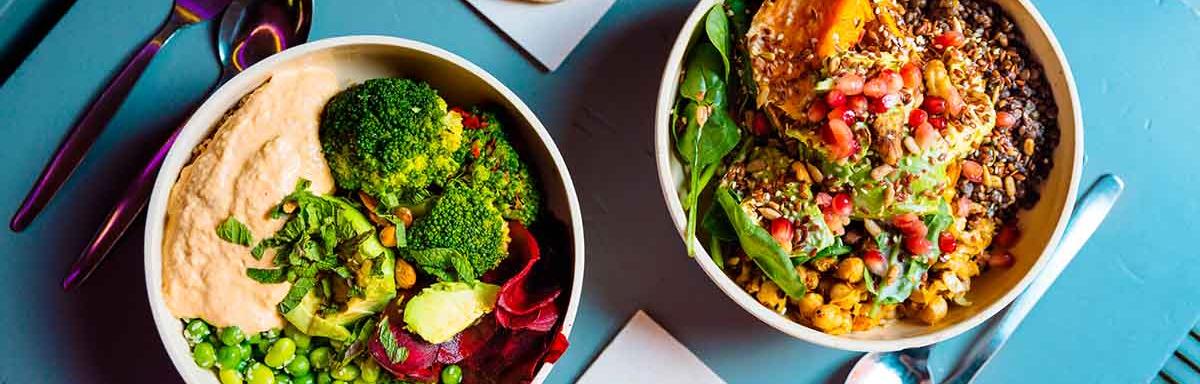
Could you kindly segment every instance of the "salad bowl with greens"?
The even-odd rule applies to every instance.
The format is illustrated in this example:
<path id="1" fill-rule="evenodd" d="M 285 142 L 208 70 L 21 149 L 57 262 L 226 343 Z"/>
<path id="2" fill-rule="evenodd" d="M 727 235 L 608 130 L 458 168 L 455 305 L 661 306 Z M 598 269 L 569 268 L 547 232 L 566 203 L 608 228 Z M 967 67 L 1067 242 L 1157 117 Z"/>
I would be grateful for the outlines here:
<path id="1" fill-rule="evenodd" d="M 1045 254 L 1061 233 L 1073 203 L 1082 156 L 1082 135 L 1078 103 L 1068 66 L 1051 32 L 1031 5 L 1019 0 L 894 1 L 890 0 L 702 0 L 683 27 L 666 64 L 657 106 L 655 141 L 661 186 L 668 208 L 692 258 L 729 297 L 760 320 L 792 336 L 826 346 L 857 351 L 895 350 L 932 344 L 966 331 L 999 311 L 1018 294 L 1043 264 Z"/>
<path id="2" fill-rule="evenodd" d="M 537 118 L 513 93 L 484 71 L 454 54 L 421 43 L 382 36 L 355 36 L 314 41 L 264 60 L 221 87 L 190 119 L 166 159 L 149 204 L 145 253 L 147 289 L 158 332 L 176 368 L 188 383 L 540 383 L 567 346 L 582 286 L 583 234 L 576 194 L 560 154 Z"/>

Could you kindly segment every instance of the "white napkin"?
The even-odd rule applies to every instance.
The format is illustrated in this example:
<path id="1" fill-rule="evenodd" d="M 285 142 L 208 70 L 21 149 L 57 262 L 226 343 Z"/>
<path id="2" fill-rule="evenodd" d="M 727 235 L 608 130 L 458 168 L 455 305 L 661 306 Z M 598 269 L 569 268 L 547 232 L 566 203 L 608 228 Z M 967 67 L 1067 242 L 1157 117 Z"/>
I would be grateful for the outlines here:
<path id="1" fill-rule="evenodd" d="M 576 384 L 646 383 L 663 384 L 722 384 L 726 383 L 689 350 L 646 314 L 639 310 L 579 379 Z"/>
<path id="2" fill-rule="evenodd" d="M 556 69 L 613 4 L 616 0 L 564 0 L 553 3 L 540 3 L 523 0 L 466 0 L 527 52 L 551 71 Z"/>

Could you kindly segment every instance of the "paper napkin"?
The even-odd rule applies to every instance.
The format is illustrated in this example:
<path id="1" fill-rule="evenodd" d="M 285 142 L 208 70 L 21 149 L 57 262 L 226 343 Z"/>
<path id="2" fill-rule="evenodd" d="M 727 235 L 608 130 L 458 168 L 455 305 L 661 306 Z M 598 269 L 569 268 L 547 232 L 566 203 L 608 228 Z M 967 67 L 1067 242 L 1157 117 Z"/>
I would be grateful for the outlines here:
<path id="1" fill-rule="evenodd" d="M 639 310 L 580 378 L 576 384 L 646 383 L 663 384 L 725 384 L 724 380 L 719 377 L 697 357 L 644 312 Z"/>
<path id="2" fill-rule="evenodd" d="M 465 0 L 470 4 L 538 61 L 551 71 L 556 69 L 613 4 L 616 0 L 563 0 L 551 3 L 542 3 L 523 0 Z"/>

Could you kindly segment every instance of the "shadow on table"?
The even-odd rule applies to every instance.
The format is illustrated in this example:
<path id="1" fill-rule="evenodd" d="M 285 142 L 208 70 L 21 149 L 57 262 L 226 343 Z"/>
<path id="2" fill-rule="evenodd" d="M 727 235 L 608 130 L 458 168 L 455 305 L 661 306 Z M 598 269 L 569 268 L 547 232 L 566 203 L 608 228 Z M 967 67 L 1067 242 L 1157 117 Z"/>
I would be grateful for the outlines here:
<path id="1" fill-rule="evenodd" d="M 76 258 L 123 189 L 166 137 L 165 133 L 184 118 L 173 114 L 165 114 L 141 122 L 134 128 L 146 134 L 111 135 L 122 138 L 103 153 L 94 153 L 72 182 L 75 186 L 61 192 L 54 204 L 61 204 L 64 208 L 50 211 L 34 225 L 50 226 L 63 235 L 39 237 L 55 239 L 42 256 L 56 259 L 61 268 L 53 271 L 42 271 L 46 285 L 36 288 L 58 296 L 60 308 L 57 324 L 68 340 L 62 351 L 83 371 L 62 374 L 82 383 L 164 383 L 181 382 L 162 346 L 149 310 L 143 267 L 143 236 L 145 224 L 144 215 L 133 223 L 123 238 L 96 272 L 81 286 L 70 292 L 62 292 L 58 284 L 71 262 Z"/>
<path id="2" fill-rule="evenodd" d="M 583 299 L 588 304 L 579 316 L 606 315 L 622 321 L 638 309 L 644 309 L 721 375 L 736 375 L 741 379 L 754 376 L 775 383 L 788 368 L 777 364 L 793 358 L 828 362 L 830 372 L 849 355 L 795 340 L 756 320 L 721 293 L 688 256 L 664 205 L 654 158 L 653 137 L 655 106 L 664 64 L 680 26 L 692 8 L 688 3 L 665 7 L 643 19 L 620 21 L 617 32 L 604 31 L 607 36 L 596 52 L 577 57 L 588 76 L 569 110 L 572 124 L 560 141 L 581 199 L 588 250 Z M 590 362 L 601 349 L 572 351 Z"/>

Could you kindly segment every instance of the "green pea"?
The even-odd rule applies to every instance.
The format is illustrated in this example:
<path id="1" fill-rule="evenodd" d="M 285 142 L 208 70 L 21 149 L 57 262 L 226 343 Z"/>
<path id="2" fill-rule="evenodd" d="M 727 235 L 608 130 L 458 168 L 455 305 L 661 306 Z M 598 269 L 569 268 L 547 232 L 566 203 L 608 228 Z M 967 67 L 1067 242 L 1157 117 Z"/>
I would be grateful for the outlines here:
<path id="1" fill-rule="evenodd" d="M 293 378 L 289 375 L 281 372 L 277 372 L 274 377 L 275 377 L 275 384 L 293 384 L 294 382 Z"/>
<path id="2" fill-rule="evenodd" d="M 199 319 L 193 319 L 185 326 L 185 336 L 190 342 L 197 343 L 202 341 L 210 334 L 210 330 L 207 324 L 203 321 Z"/>
<path id="3" fill-rule="evenodd" d="M 263 339 L 261 333 L 256 333 L 251 335 L 246 339 L 251 343 L 249 344 L 256 344 L 260 343 Z"/>
<path id="4" fill-rule="evenodd" d="M 245 343 L 237 345 L 237 347 L 241 355 L 242 360 L 248 360 L 253 358 L 252 350 L 249 344 Z"/>
<path id="5" fill-rule="evenodd" d="M 328 372 L 322 372 L 316 376 L 316 380 L 317 384 L 328 384 L 332 383 L 333 379 L 332 378 Z"/>
<path id="6" fill-rule="evenodd" d="M 293 340 L 289 338 L 279 338 L 270 348 L 264 358 L 264 362 L 273 368 L 280 368 L 289 363 L 295 356 L 296 346 Z"/>
<path id="7" fill-rule="evenodd" d="M 228 345 L 236 345 L 240 343 L 244 340 L 244 335 L 240 328 L 236 326 L 231 326 L 225 328 L 220 331 L 220 339 L 223 344 Z"/>
<path id="8" fill-rule="evenodd" d="M 226 345 L 221 347 L 220 348 L 217 353 L 217 360 L 216 362 L 218 367 L 223 369 L 234 368 L 243 360 L 239 347 Z"/>
<path id="9" fill-rule="evenodd" d="M 292 380 L 292 384 L 315 384 L 316 380 L 313 375 L 305 374 L 306 375 L 295 376 Z"/>
<path id="10" fill-rule="evenodd" d="M 307 356 L 302 355 L 298 355 L 285 367 L 285 371 L 290 374 L 295 376 L 304 375 L 310 371 L 310 362 Z"/>
<path id="11" fill-rule="evenodd" d="M 360 374 L 359 378 L 367 383 L 375 383 L 379 381 L 381 367 L 372 359 L 369 357 L 359 362 Z"/>
<path id="12" fill-rule="evenodd" d="M 334 380 L 333 379 L 332 384 L 349 384 L 348 382 L 340 380 Z"/>
<path id="13" fill-rule="evenodd" d="M 462 379 L 462 372 L 461 368 L 457 365 L 447 365 L 442 371 L 441 374 L 441 380 L 443 384 L 459 384 Z"/>
<path id="14" fill-rule="evenodd" d="M 368 383 L 360 376 L 353 381 L 352 384 L 371 384 L 369 383 Z"/>
<path id="15" fill-rule="evenodd" d="M 332 372 L 332 377 L 335 379 L 345 381 L 349 381 L 353 380 L 358 377 L 359 373 L 358 367 L 354 365 L 347 364 Z"/>
<path id="16" fill-rule="evenodd" d="M 224 368 L 219 371 L 218 375 L 221 383 L 224 384 L 243 384 L 243 379 L 241 373 L 235 369 L 231 368 Z"/>
<path id="17" fill-rule="evenodd" d="M 215 349 L 212 344 L 205 342 L 199 342 L 193 349 L 193 357 L 197 365 L 203 368 L 210 368 L 216 362 L 217 358 Z"/>
<path id="18" fill-rule="evenodd" d="M 309 357 L 311 367 L 318 370 L 322 370 L 330 366 L 332 350 L 330 347 L 319 347 L 310 352 Z"/>
<path id="19" fill-rule="evenodd" d="M 260 363 L 254 362 L 246 372 L 246 379 L 249 384 L 274 384 L 275 380 L 274 372 L 268 367 Z"/>
<path id="20" fill-rule="evenodd" d="M 293 326 L 289 326 L 284 330 L 285 335 L 293 340 L 299 350 L 308 350 L 311 344 L 311 336 L 308 335 L 300 331 Z"/>

